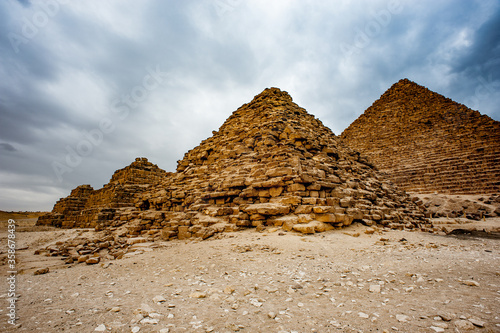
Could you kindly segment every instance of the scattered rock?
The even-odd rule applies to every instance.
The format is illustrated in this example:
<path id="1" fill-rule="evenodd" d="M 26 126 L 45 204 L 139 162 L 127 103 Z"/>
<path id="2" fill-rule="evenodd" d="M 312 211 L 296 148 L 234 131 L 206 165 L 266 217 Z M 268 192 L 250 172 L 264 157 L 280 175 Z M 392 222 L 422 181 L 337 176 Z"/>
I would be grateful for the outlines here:
<path id="1" fill-rule="evenodd" d="M 153 302 L 161 304 L 159 303 L 162 303 L 166 302 L 165 296 L 164 298 L 162 295 L 158 295 L 153 298 Z"/>
<path id="2" fill-rule="evenodd" d="M 88 255 L 82 255 L 78 257 L 77 262 L 80 263 L 85 262 L 91 257 Z"/>
<path id="3" fill-rule="evenodd" d="M 448 313 L 447 313 L 442 312 L 438 313 L 438 316 L 444 321 L 450 321 L 452 320 L 454 316 Z"/>
<path id="4" fill-rule="evenodd" d="M 251 298 L 249 301 L 250 304 L 256 307 L 260 307 L 264 304 L 263 303 L 259 301 L 259 300 L 255 298 Z"/>
<path id="5" fill-rule="evenodd" d="M 106 330 L 106 326 L 103 324 L 101 324 L 97 326 L 94 330 L 94 331 L 99 332 L 105 332 Z"/>
<path id="6" fill-rule="evenodd" d="M 97 264 L 100 262 L 100 257 L 92 257 L 90 258 L 85 261 L 86 263 L 86 264 L 90 265 Z"/>
<path id="7" fill-rule="evenodd" d="M 229 295 L 233 293 L 235 290 L 236 289 L 232 286 L 226 286 L 223 291 L 224 293 Z"/>
<path id="8" fill-rule="evenodd" d="M 206 293 L 200 292 L 194 292 L 190 294 L 189 297 L 194 298 L 206 298 Z"/>
<path id="9" fill-rule="evenodd" d="M 410 318 L 409 316 L 401 314 L 397 314 L 396 317 L 396 319 L 400 322 L 408 322 Z"/>
<path id="10" fill-rule="evenodd" d="M 454 323 L 455 327 L 461 330 L 474 330 L 474 326 L 470 321 L 462 319 L 461 319 L 454 321 Z"/>
<path id="11" fill-rule="evenodd" d="M 469 286 L 480 286 L 480 285 L 477 281 L 471 280 L 464 280 L 460 282 L 463 284 Z"/>
<path id="12" fill-rule="evenodd" d="M 475 318 L 469 318 L 468 320 L 474 325 L 478 327 L 484 327 L 484 325 L 487 324 L 483 321 L 479 319 Z"/>
<path id="13" fill-rule="evenodd" d="M 374 234 L 376 230 L 375 229 L 375 228 L 370 227 L 366 229 L 365 229 L 364 233 L 367 234 Z"/>
<path id="14" fill-rule="evenodd" d="M 159 323 L 159 319 L 147 317 L 145 318 L 144 318 L 139 322 L 142 324 L 150 324 L 155 325 Z"/>
<path id="15" fill-rule="evenodd" d="M 34 275 L 40 275 L 49 273 L 50 269 L 47 267 L 48 268 L 39 269 L 34 272 Z"/>

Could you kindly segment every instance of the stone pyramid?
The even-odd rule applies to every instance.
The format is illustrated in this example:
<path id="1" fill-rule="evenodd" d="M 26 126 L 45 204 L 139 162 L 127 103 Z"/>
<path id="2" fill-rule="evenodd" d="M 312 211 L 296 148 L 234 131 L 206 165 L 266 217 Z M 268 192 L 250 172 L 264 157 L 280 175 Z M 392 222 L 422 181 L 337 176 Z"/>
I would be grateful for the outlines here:
<path id="1" fill-rule="evenodd" d="M 340 135 L 343 142 L 350 147 L 360 152 L 392 181 L 405 190 L 423 193 L 436 192 L 451 194 L 495 193 L 500 191 L 500 123 L 413 82 L 405 78 L 392 86 Z"/>
<path id="2" fill-rule="evenodd" d="M 294 103 L 288 93 L 271 87 L 258 95 L 249 103 L 242 106 L 233 113 L 213 136 L 205 140 L 197 147 L 187 152 L 182 160 L 178 162 L 177 172 L 167 176 L 152 190 L 145 192 L 138 198 L 137 207 L 141 212 L 131 211 L 124 220 L 130 221 L 129 232 L 138 234 L 147 230 L 161 230 L 164 238 L 208 237 L 217 232 L 247 227 L 257 227 L 274 226 L 306 233 L 311 233 L 348 225 L 357 220 L 369 225 L 376 223 L 398 227 L 414 228 L 426 223 L 421 209 L 412 202 L 406 193 L 385 182 L 357 153 L 341 145 L 338 138 L 316 118 Z"/>
<path id="3" fill-rule="evenodd" d="M 183 159 L 178 162 L 177 172 L 162 174 L 156 170 L 153 177 L 162 176 L 158 182 L 149 182 L 147 189 L 134 192 L 135 206 L 116 209 L 105 218 L 94 217 L 92 221 L 98 229 L 108 229 L 125 228 L 128 235 L 150 234 L 164 239 L 197 237 L 206 238 L 218 232 L 250 227 L 261 229 L 270 226 L 306 233 L 313 233 L 349 225 L 355 220 L 371 226 L 376 223 L 397 228 L 425 228 L 427 222 L 421 209 L 409 197 L 406 193 L 385 182 L 375 170 L 355 152 L 343 146 L 338 137 L 319 120 L 294 103 L 288 93 L 275 88 L 265 90 L 233 113 L 213 136 L 203 141 L 200 145 L 186 153 Z M 108 203 L 108 199 L 100 201 L 91 199 L 87 199 L 86 209 Z M 65 216 L 66 226 L 83 226 L 79 223 L 71 224 Z M 92 225 L 85 219 L 84 225 Z"/>
<path id="4" fill-rule="evenodd" d="M 134 206 L 135 196 L 144 191 L 150 186 L 164 177 L 167 173 L 150 162 L 145 158 L 138 158 L 128 166 L 115 172 L 112 177 L 109 183 L 105 185 L 100 190 L 95 190 L 89 185 L 81 185 L 74 189 L 69 196 L 61 199 L 55 204 L 51 213 L 40 217 L 37 222 L 37 225 L 49 225 L 66 228 L 78 227 L 82 228 L 95 227 L 114 218 L 116 210 L 125 207 Z"/>

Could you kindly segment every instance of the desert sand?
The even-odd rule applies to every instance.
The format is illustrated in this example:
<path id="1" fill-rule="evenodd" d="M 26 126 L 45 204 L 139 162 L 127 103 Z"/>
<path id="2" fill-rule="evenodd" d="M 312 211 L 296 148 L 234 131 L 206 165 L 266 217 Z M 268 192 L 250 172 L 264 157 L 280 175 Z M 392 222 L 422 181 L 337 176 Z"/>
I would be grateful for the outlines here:
<path id="1" fill-rule="evenodd" d="M 148 242 L 140 244 L 124 259 L 103 261 L 97 265 L 65 264 L 61 258 L 34 254 L 35 250 L 78 235 L 92 237 L 93 229 L 60 229 L 34 226 L 35 219 L 17 220 L 17 314 L 16 327 L 8 324 L 6 301 L 0 311 L 0 331 L 6 332 L 284 332 L 500 332 L 500 245 L 498 238 L 499 217 L 476 221 L 440 218 L 433 221 L 436 226 L 446 226 L 448 231 L 454 229 L 478 230 L 472 234 L 446 235 L 442 232 L 430 233 L 371 228 L 356 223 L 348 228 L 310 235 L 267 228 L 261 232 L 251 230 L 218 234 L 204 241 L 197 239 Z M 7 282 L 0 283 L 0 298 L 7 300 Z M 6 244 L 6 221 L 2 221 L 1 244 Z M 39 268 L 49 268 L 49 273 L 33 275 Z M 2 281 L 6 280 L 7 267 L 3 261 Z"/>

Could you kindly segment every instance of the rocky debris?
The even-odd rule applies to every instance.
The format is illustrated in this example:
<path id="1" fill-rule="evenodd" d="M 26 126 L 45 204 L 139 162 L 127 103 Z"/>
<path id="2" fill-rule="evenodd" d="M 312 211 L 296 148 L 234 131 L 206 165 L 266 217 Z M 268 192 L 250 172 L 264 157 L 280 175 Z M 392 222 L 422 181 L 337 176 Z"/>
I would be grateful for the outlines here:
<path id="1" fill-rule="evenodd" d="M 42 268 L 44 269 L 39 269 L 34 272 L 34 275 L 40 275 L 49 273 L 50 269 L 48 268 Z"/>
<path id="2" fill-rule="evenodd" d="M 432 230 L 432 226 L 425 217 L 423 208 L 414 203 L 408 195 L 391 184 L 357 153 L 343 146 L 339 139 L 317 119 L 293 102 L 289 94 L 276 88 L 265 89 L 250 102 L 238 108 L 212 136 L 190 151 L 179 161 L 176 173 L 167 173 L 142 158 L 114 174 L 109 184 L 96 191 L 85 186 L 55 205 L 52 215 L 38 222 L 64 227 L 92 227 L 112 233 L 113 239 L 106 249 L 96 249 L 96 243 L 84 245 L 72 252 L 70 261 L 79 259 L 72 255 L 90 255 L 96 252 L 117 258 L 133 255 L 130 247 L 145 240 L 162 240 L 199 238 L 206 239 L 223 232 L 254 228 L 258 231 L 273 228 L 307 234 L 312 234 L 350 225 L 354 222 L 397 229 L 413 229 Z M 67 249 L 46 250 L 52 253 L 68 254 Z M 79 206 L 66 204 L 78 200 Z M 120 239 L 129 237 L 125 244 Z"/>
<path id="3" fill-rule="evenodd" d="M 484 327 L 486 323 L 482 320 L 475 318 L 469 318 L 468 320 L 475 326 L 480 327 Z"/>
<path id="4" fill-rule="evenodd" d="M 155 238 L 149 237 L 135 237 L 125 234 L 118 235 L 109 231 L 103 231 L 99 232 L 93 232 L 88 237 L 84 233 L 66 241 L 59 241 L 42 249 L 37 250 L 33 253 L 37 255 L 54 256 L 60 256 L 67 265 L 85 263 L 89 265 L 99 264 L 104 260 L 120 259 L 134 253 L 141 253 L 151 251 L 153 247 L 158 247 L 151 242 Z"/>
<path id="5" fill-rule="evenodd" d="M 115 263 L 107 269 L 89 269 L 84 264 L 70 270 L 61 268 L 46 276 L 24 280 L 27 286 L 20 300 L 21 317 L 26 317 L 33 311 L 44 314 L 43 318 L 23 323 L 27 330 L 42 327 L 47 331 L 67 330 L 92 331 L 100 324 L 104 324 L 107 331 L 129 331 L 137 326 L 143 332 L 169 330 L 173 332 L 202 332 L 230 331 L 303 332 L 310 331 L 327 332 L 332 330 L 346 332 L 363 331 L 436 332 L 474 329 L 481 330 L 468 319 L 482 320 L 485 332 L 494 329 L 498 322 L 495 312 L 497 289 L 494 261 L 500 247 L 492 240 L 462 242 L 458 239 L 418 233 L 382 230 L 384 236 L 363 234 L 356 238 L 345 236 L 341 230 L 312 237 L 295 234 L 284 238 L 275 233 L 240 232 L 207 242 L 174 240 L 152 253 L 146 253 L 133 259 Z M 463 285 L 461 281 L 473 278 L 481 283 L 480 287 Z M 360 231 L 369 227 L 354 224 L 349 230 Z M 85 234 L 88 239 L 95 242 L 98 238 Z M 83 321 L 82 327 L 74 327 L 79 320 Z M 382 237 L 385 245 L 376 244 Z M 483 249 L 491 249 L 493 253 L 485 253 Z M 195 297 L 197 292 L 205 298 Z"/>
<path id="6" fill-rule="evenodd" d="M 475 286 L 477 287 L 481 285 L 476 281 L 472 280 L 464 280 L 460 282 L 463 284 L 469 286 Z"/>
<path id="7" fill-rule="evenodd" d="M 177 238 L 184 239 L 195 237 L 207 238 L 221 231 L 230 231 L 253 226 L 260 231 L 267 227 L 278 227 L 284 230 L 311 234 L 349 225 L 355 221 L 367 224 L 377 224 L 397 228 L 426 228 L 427 224 L 422 209 L 415 205 L 407 195 L 382 180 L 381 176 L 362 160 L 358 154 L 342 146 L 336 136 L 318 120 L 294 103 L 288 94 L 276 88 L 270 88 L 256 96 L 252 102 L 244 105 L 234 112 L 213 136 L 204 141 L 197 147 L 189 151 L 178 164 L 177 173 L 169 175 L 153 189 L 144 193 L 136 206 L 141 210 L 141 216 L 151 216 L 148 221 L 141 220 L 141 229 L 161 228 L 164 239 Z"/>
<path id="8" fill-rule="evenodd" d="M 446 195 L 434 193 L 435 194 L 412 194 L 412 200 L 418 205 L 424 207 L 427 216 L 434 218 L 446 217 L 447 218 L 465 218 L 478 221 L 482 219 L 500 216 L 500 194 L 481 195 L 477 196 Z"/>
<path id="9" fill-rule="evenodd" d="M 455 327 L 461 330 L 474 330 L 474 324 L 467 320 L 459 319 L 454 322 Z"/>
<path id="10" fill-rule="evenodd" d="M 107 329 L 105 324 L 101 324 L 97 326 L 94 330 L 96 332 L 105 332 L 106 330 Z"/>
<path id="11" fill-rule="evenodd" d="M 410 317 L 406 315 L 401 314 L 397 314 L 396 317 L 396 319 L 400 322 L 408 322 L 410 319 Z"/>
<path id="12" fill-rule="evenodd" d="M 91 257 L 84 262 L 89 265 L 96 264 L 100 262 L 100 257 L 98 256 L 95 256 Z"/>
<path id="13" fill-rule="evenodd" d="M 403 79 L 393 85 L 341 134 L 343 142 L 353 149 L 360 152 L 368 161 L 387 174 L 388 179 L 407 191 L 423 193 L 430 193 L 434 192 L 460 194 L 489 193 L 500 193 L 500 122 L 483 115 L 413 82 L 407 79 Z"/>
<path id="14" fill-rule="evenodd" d="M 189 297 L 194 298 L 205 298 L 207 297 L 206 293 L 197 291 L 192 293 L 189 296 Z"/>
<path id="15" fill-rule="evenodd" d="M 158 295 L 153 298 L 153 302 L 160 304 L 166 302 L 166 301 L 165 297 L 161 295 Z"/>

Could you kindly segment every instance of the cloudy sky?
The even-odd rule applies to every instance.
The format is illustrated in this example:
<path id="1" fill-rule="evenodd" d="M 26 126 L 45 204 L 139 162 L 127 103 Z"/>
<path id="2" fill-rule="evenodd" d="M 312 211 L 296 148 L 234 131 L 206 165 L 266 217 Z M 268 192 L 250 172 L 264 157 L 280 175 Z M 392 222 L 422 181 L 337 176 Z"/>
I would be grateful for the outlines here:
<path id="1" fill-rule="evenodd" d="M 177 160 L 216 130 L 233 111 L 267 87 L 278 87 L 289 92 L 296 102 L 320 119 L 338 135 L 394 83 L 405 77 L 492 117 L 500 121 L 500 0 L 433 0 L 429 1 L 381 0 L 360 1 L 352 0 L 319 1 L 291 0 L 203 0 L 193 1 L 132 0 L 82 1 L 60 0 L 1 0 L 0 6 L 0 210 L 51 210 L 56 200 L 69 194 L 71 189 L 81 184 L 90 184 L 96 189 L 108 182 L 113 172 L 131 163 L 136 157 L 143 156 L 167 171 L 175 171 Z"/>

